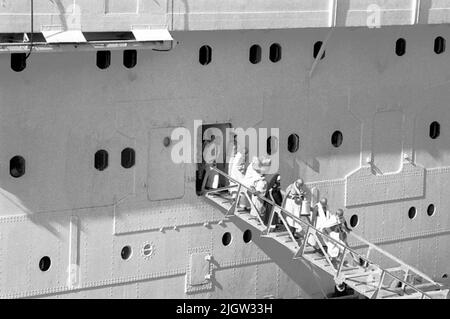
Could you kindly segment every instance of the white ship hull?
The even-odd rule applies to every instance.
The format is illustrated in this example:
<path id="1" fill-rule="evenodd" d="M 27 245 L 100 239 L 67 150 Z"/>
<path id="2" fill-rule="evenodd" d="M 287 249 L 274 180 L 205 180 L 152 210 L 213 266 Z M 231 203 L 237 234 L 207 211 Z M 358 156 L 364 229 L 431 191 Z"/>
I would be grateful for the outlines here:
<path id="1" fill-rule="evenodd" d="M 131 70 L 122 66 L 122 51 L 113 51 L 110 68 L 103 70 L 96 68 L 96 52 L 32 53 L 24 71 L 17 73 L 10 69 L 10 54 L 0 55 L 0 184 L 0 297 L 161 298 L 319 298 L 333 290 L 333 280 L 313 273 L 302 263 L 281 265 L 269 257 L 275 247 L 258 247 L 259 238 L 245 244 L 242 237 L 246 225 L 223 220 L 223 214 L 196 195 L 196 164 L 177 165 L 170 160 L 170 147 L 163 146 L 163 140 L 176 127 L 181 126 L 193 131 L 194 120 L 202 120 L 205 124 L 228 123 L 235 127 L 280 127 L 280 171 L 284 188 L 299 176 L 327 197 L 332 210 L 344 207 L 347 218 L 358 215 L 356 232 L 437 280 L 449 273 L 450 258 L 449 247 L 450 221 L 447 214 L 450 166 L 449 57 L 447 52 L 437 55 L 433 50 L 435 38 L 448 36 L 448 26 L 389 27 L 378 29 L 335 29 L 327 44 L 326 57 L 317 64 L 311 73 L 313 44 L 328 37 L 328 29 L 172 32 L 179 44 L 169 53 L 138 49 L 138 65 Z M 205 283 L 193 280 L 204 265 L 196 256 L 203 253 L 215 259 L 207 271 L 213 278 Z M 26 161 L 26 173 L 17 179 L 10 175 L 10 159 L 21 155 Z M 94 168 L 94 155 L 100 149 L 109 153 L 108 168 L 100 172 Z M 135 149 L 135 165 L 127 170 L 121 166 L 121 152 L 126 148 Z M 209 45 L 212 49 L 212 62 L 204 66 L 198 63 L 199 47 Z M 287 139 L 292 132 L 300 136 L 300 150 L 292 155 L 287 150 Z M 282 59 L 276 63 L 269 61 L 269 46 L 274 43 L 282 45 Z M 262 49 L 261 63 L 249 63 L 249 47 L 258 43 Z M 400 57 L 395 54 L 395 45 L 398 38 L 406 39 L 406 54 Z M 343 133 L 343 144 L 337 148 L 330 143 L 331 135 L 338 130 Z M 440 137 L 430 139 L 430 124 L 435 121 L 440 123 Z M 51 259 L 50 269 L 42 271 L 38 265 L 45 255 Z M 131 248 L 131 257 L 124 261 L 120 253 L 125 245 Z M 222 237 L 225 232 L 231 232 L 231 245 L 223 246 Z M 430 203 L 436 208 L 431 217 L 426 213 Z M 414 206 L 417 214 L 411 219 L 407 212 Z"/>

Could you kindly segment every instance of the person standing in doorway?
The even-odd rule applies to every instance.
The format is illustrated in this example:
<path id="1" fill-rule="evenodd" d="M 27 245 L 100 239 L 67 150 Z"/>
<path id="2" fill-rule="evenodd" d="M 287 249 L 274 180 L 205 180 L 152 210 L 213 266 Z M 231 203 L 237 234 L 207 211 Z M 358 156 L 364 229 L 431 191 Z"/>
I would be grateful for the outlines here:
<path id="1" fill-rule="evenodd" d="M 217 189 L 219 184 L 219 174 L 212 168 L 216 168 L 220 158 L 221 153 L 220 144 L 216 139 L 215 135 L 211 135 L 210 140 L 205 143 L 203 151 L 203 159 L 205 163 L 205 174 L 203 178 L 202 185 L 202 191 L 210 189 Z"/>

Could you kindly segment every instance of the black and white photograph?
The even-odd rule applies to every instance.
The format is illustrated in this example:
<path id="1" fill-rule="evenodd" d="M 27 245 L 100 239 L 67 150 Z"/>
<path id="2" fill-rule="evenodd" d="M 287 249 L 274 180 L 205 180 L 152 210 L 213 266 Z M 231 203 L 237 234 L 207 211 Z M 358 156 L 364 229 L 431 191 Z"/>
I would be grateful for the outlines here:
<path id="1" fill-rule="evenodd" d="M 450 0 L 0 0 L 0 299 L 144 299 L 178 318 L 271 318 L 292 306 L 291 315 L 303 313 L 300 300 L 342 300 L 342 308 L 348 300 L 450 299 L 450 57 Z M 313 307 L 328 308 L 325 301 Z"/>

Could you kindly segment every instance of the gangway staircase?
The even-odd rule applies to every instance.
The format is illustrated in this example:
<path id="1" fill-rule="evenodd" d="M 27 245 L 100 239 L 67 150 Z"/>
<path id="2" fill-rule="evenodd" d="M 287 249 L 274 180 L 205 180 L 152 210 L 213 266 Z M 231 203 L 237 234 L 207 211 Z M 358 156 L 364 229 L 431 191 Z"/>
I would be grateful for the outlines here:
<path id="1" fill-rule="evenodd" d="M 293 215 L 272 201 L 258 194 L 252 189 L 232 178 L 216 168 L 211 168 L 226 179 L 231 186 L 204 191 L 204 195 L 207 201 L 216 206 L 225 214 L 225 219 L 234 216 L 251 226 L 259 231 L 259 235 L 277 241 L 292 255 L 292 259 L 304 259 L 315 267 L 320 268 L 334 280 L 337 287 L 346 287 L 352 289 L 361 296 L 373 299 L 447 299 L 449 289 L 431 279 L 427 275 L 408 265 L 391 254 L 354 233 L 353 231 L 348 234 L 348 245 L 334 239 L 305 221 Z M 267 225 L 272 225 L 273 220 L 276 215 L 284 226 L 284 231 L 277 231 L 272 227 L 266 226 L 251 199 L 254 195 L 267 204 L 269 215 Z M 303 234 L 297 240 L 288 226 L 286 218 L 290 218 L 301 225 Z M 333 259 L 328 256 L 326 244 L 336 244 L 340 252 L 338 257 Z M 242 196 L 246 197 L 251 207 L 250 211 L 239 211 L 238 204 Z M 230 190 L 235 191 L 235 196 L 230 196 Z"/>

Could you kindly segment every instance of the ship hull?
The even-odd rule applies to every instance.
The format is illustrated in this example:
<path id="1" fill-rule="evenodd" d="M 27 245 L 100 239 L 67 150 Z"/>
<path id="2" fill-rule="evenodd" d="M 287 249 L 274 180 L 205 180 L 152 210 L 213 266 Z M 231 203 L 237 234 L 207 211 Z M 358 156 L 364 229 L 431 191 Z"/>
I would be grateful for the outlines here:
<path id="1" fill-rule="evenodd" d="M 13 72 L 9 54 L 0 54 L 0 159 L 0 297 L 149 298 L 321 298 L 333 291 L 334 282 L 319 272 L 315 273 L 301 261 L 291 262 L 288 256 L 277 256 L 277 246 L 266 247 L 255 237 L 247 244 L 242 238 L 246 225 L 223 219 L 223 213 L 196 194 L 197 163 L 173 163 L 171 150 L 175 143 L 165 147 L 163 141 L 176 127 L 183 127 L 198 137 L 193 121 L 201 121 L 206 125 L 226 124 L 232 127 L 280 128 L 279 144 L 280 170 L 283 188 L 301 176 L 310 188 L 316 187 L 328 201 L 332 210 L 343 208 L 348 220 L 357 215 L 354 231 L 436 279 L 443 280 L 450 270 L 449 219 L 445 211 L 449 204 L 450 145 L 449 80 L 450 65 L 448 53 L 436 54 L 433 50 L 435 38 L 447 34 L 448 26 L 412 26 L 375 29 L 338 28 L 333 30 L 315 29 L 173 32 L 178 45 L 166 52 L 139 49 L 137 66 L 129 70 L 123 66 L 123 51 L 111 52 L 111 66 L 101 71 L 96 65 L 96 52 L 32 53 L 23 72 Z M 11 161 L 16 155 L 25 159 L 25 173 L 19 177 L 11 176 Z M 325 58 L 314 61 L 314 44 L 329 37 Z M 205 45 L 212 47 L 212 61 L 206 65 L 199 64 L 199 48 Z M 95 155 L 98 150 L 107 150 L 108 162 L 106 169 L 96 170 Z M 255 44 L 262 46 L 261 63 L 249 63 L 249 48 Z M 287 138 L 294 133 L 300 137 L 300 147 L 296 153 L 287 152 Z M 124 168 L 123 153 L 124 149 L 133 149 L 136 157 L 131 168 Z M 275 63 L 270 60 L 270 46 L 275 43 L 281 46 L 281 59 Z M 400 57 L 395 53 L 398 38 L 406 39 L 406 53 Z M 330 138 L 337 130 L 343 134 L 342 146 L 334 147 Z M 440 129 L 438 138 L 430 138 L 430 124 L 439 122 Z M 231 233 L 231 243 L 225 246 L 222 240 L 225 233 Z M 50 258 L 49 268 L 42 267 L 43 257 Z M 414 217 L 408 214 L 411 207 L 415 207 Z"/>

